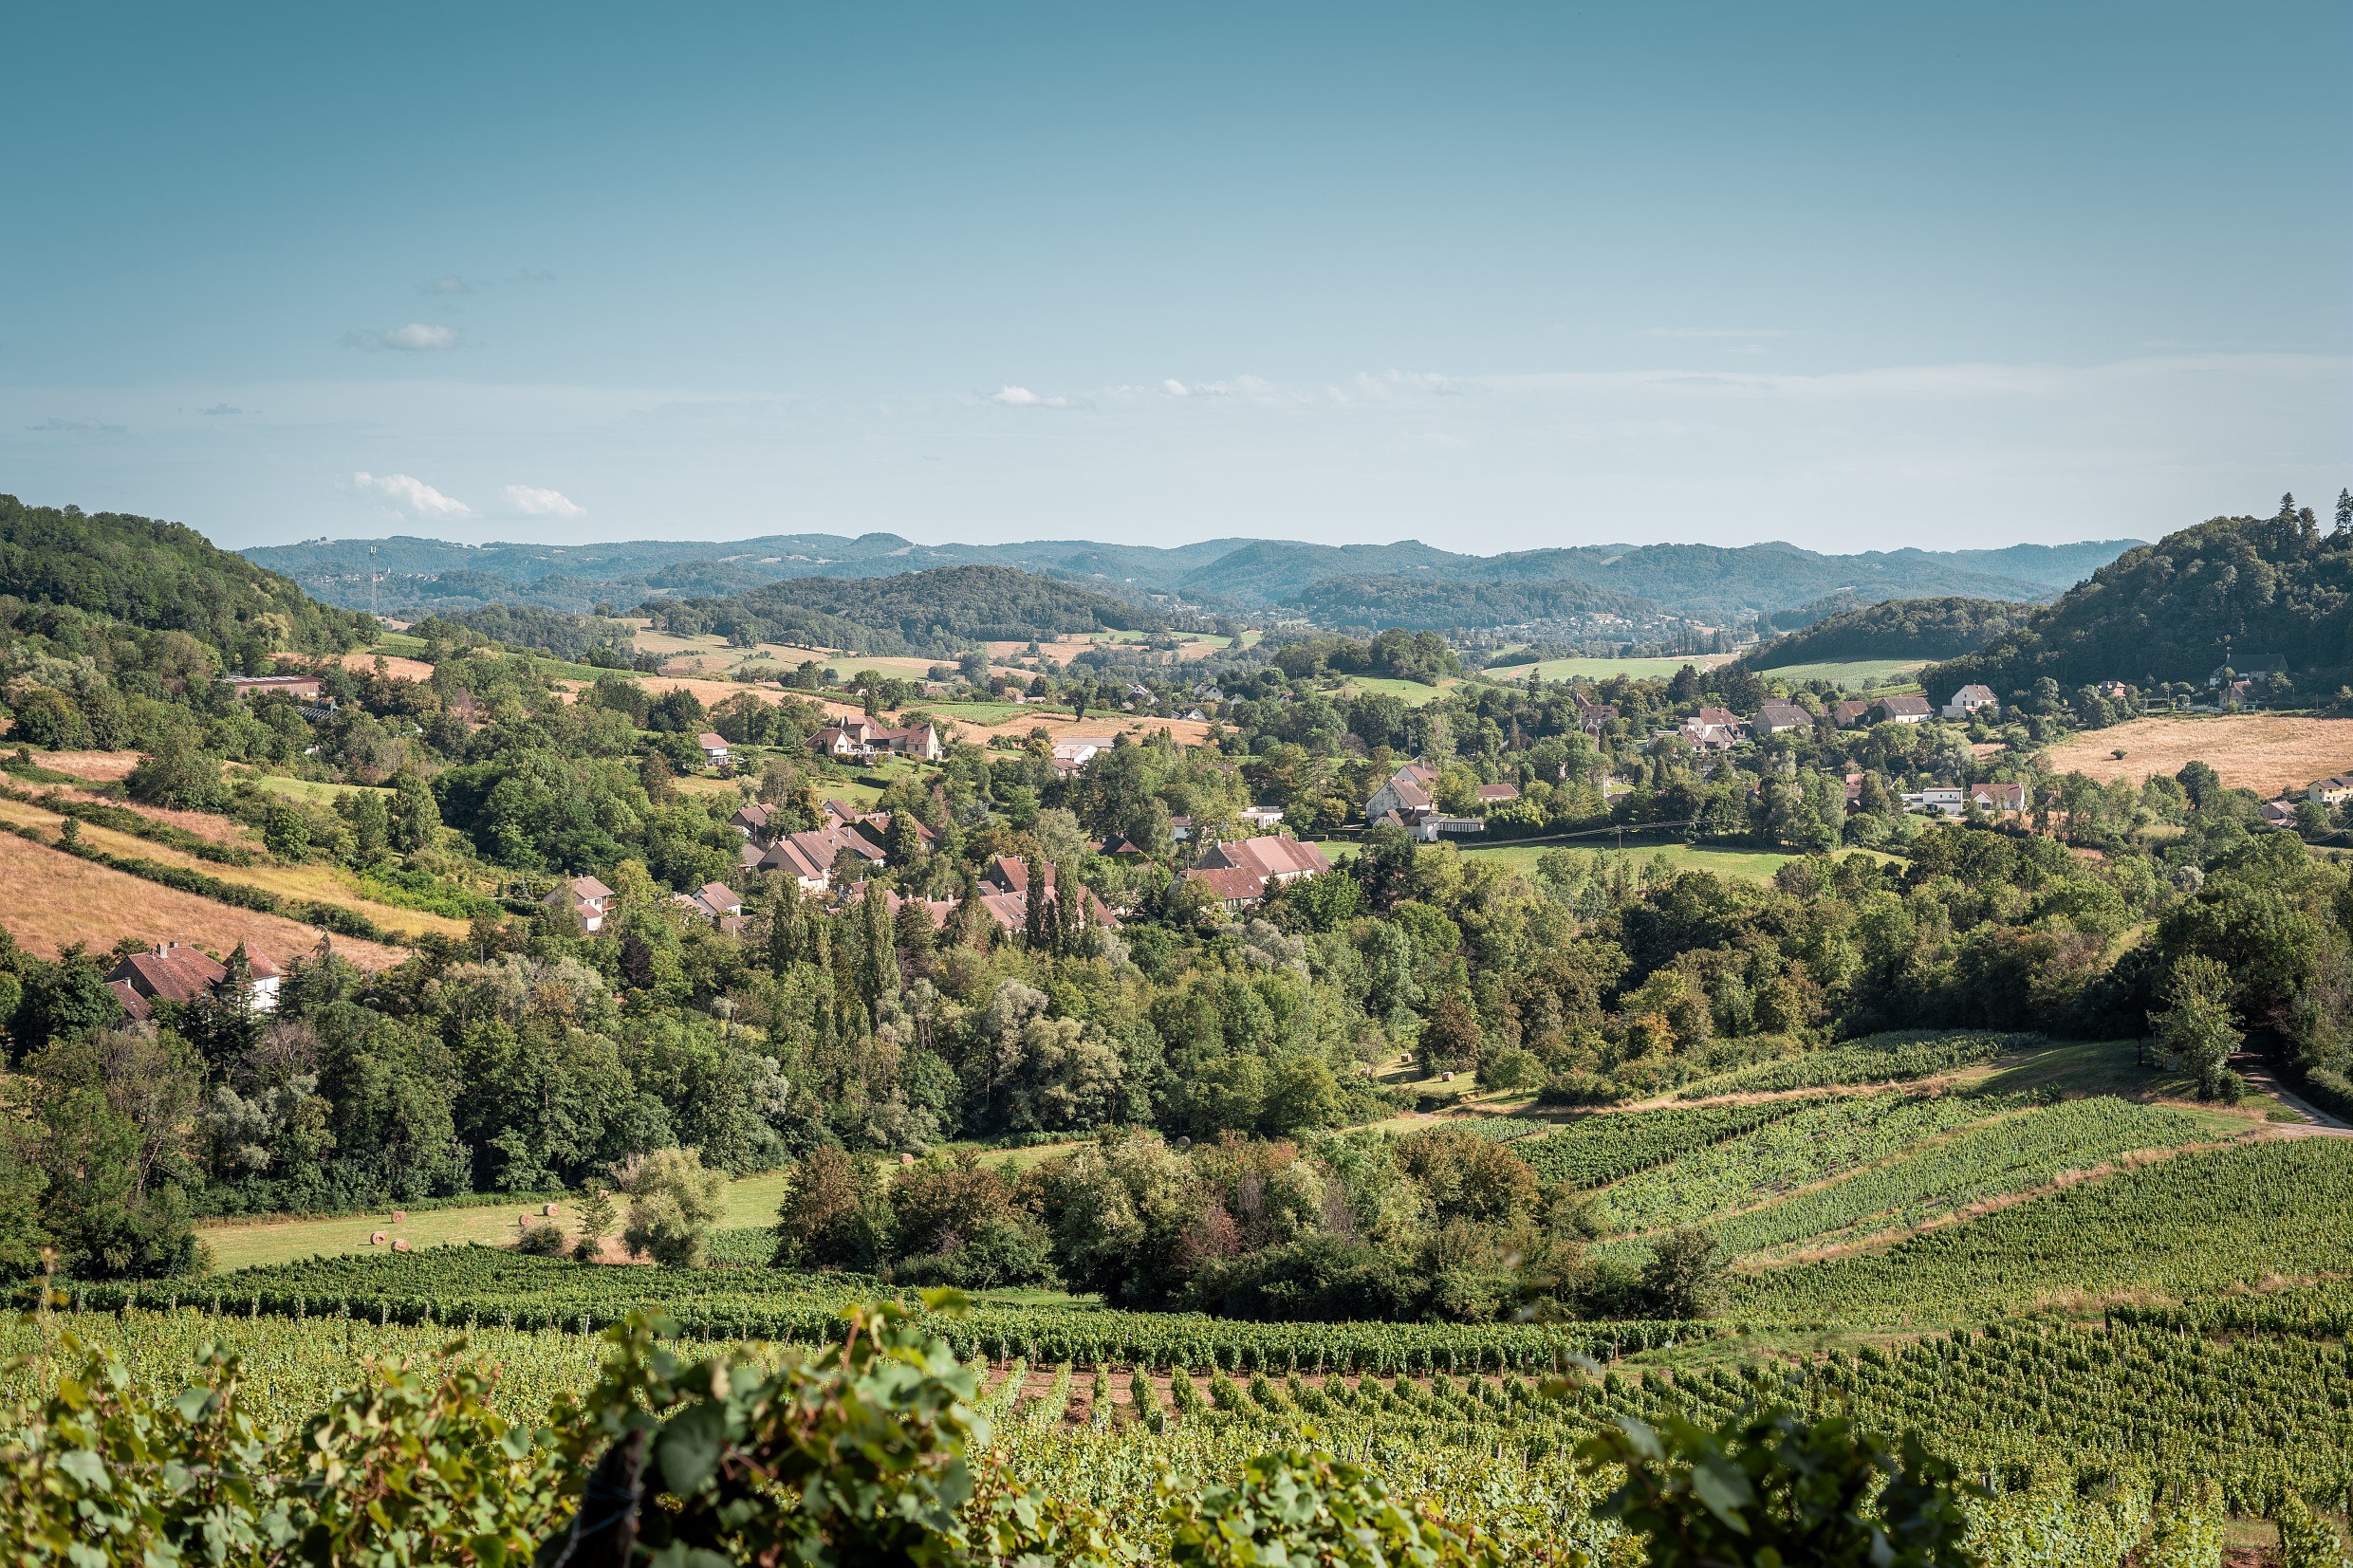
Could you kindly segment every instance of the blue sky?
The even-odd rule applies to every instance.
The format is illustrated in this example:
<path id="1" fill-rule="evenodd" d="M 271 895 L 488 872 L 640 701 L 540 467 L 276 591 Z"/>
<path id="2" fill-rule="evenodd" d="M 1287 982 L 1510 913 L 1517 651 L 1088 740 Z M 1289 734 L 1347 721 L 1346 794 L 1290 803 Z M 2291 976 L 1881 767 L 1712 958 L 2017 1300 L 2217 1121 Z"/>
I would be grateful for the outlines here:
<path id="1" fill-rule="evenodd" d="M 398 532 L 559 540 L 881 529 L 923 539 L 1414 538 L 1480 551 L 1619 540 L 1790 541 L 1828 550 L 2140 535 L 2353 481 L 2353 139 L 2341 80 L 2353 8 L 2200 6 L 755 7 L 50 8 L 11 18 L 10 243 L 0 249 L 0 489 L 184 520 L 232 545 Z"/>

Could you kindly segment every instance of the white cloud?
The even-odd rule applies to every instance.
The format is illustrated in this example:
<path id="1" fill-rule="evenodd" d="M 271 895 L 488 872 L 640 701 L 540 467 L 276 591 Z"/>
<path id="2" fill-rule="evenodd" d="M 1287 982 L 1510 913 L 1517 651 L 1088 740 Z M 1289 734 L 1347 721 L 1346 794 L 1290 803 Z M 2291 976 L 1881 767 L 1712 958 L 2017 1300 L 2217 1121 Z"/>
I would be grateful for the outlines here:
<path id="1" fill-rule="evenodd" d="M 72 419 L 51 416 L 42 423 L 26 427 L 28 431 L 42 433 L 85 433 L 122 434 L 127 430 L 124 425 L 108 423 L 87 416 Z"/>
<path id="2" fill-rule="evenodd" d="M 427 352 L 452 349 L 458 346 L 461 336 L 457 328 L 440 324 L 412 323 L 387 332 L 357 331 L 346 334 L 344 340 L 346 345 L 372 350 L 388 349 L 404 352 Z"/>
<path id="3" fill-rule="evenodd" d="M 519 485 L 504 486 L 504 493 L 510 504 L 525 515 L 571 519 L 586 516 L 586 509 L 557 490 Z"/>
<path id="4" fill-rule="evenodd" d="M 473 292 L 472 286 L 462 277 L 452 275 L 435 279 L 420 286 L 420 292 L 430 295 L 466 295 Z"/>
<path id="5" fill-rule="evenodd" d="M 1042 396 L 1026 388 L 1009 384 L 1002 387 L 999 392 L 991 396 L 989 400 L 1003 405 L 1020 407 L 1067 407 L 1067 399 L 1060 397 Z"/>
<path id="6" fill-rule="evenodd" d="M 352 481 L 357 487 L 375 490 L 424 518 L 462 519 L 472 516 L 472 508 L 465 504 L 442 493 L 419 480 L 405 474 L 373 475 L 363 470 L 353 473 Z"/>
<path id="7" fill-rule="evenodd" d="M 458 329 L 447 325 L 412 323 L 385 334 L 382 341 L 386 347 L 403 351 L 436 351 L 455 347 L 459 341 Z"/>
<path id="8" fill-rule="evenodd" d="M 1174 378 L 1168 378 L 1162 384 L 1162 390 L 1171 397 L 1182 397 L 1190 396 L 1190 391 L 1184 383 Z"/>

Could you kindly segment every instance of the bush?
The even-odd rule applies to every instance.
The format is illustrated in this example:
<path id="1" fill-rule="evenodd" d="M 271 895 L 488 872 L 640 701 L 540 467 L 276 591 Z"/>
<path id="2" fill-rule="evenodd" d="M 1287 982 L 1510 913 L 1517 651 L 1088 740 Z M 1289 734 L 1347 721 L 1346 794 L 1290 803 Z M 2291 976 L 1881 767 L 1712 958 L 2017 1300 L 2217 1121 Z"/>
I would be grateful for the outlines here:
<path id="1" fill-rule="evenodd" d="M 552 1223 L 543 1222 L 523 1227 L 515 1249 L 528 1255 L 542 1257 L 561 1257 L 566 1251 L 566 1242 L 562 1230 Z"/>
<path id="2" fill-rule="evenodd" d="M 705 1264 L 709 1237 L 721 1209 L 722 1172 L 703 1168 L 698 1151 L 692 1149 L 659 1150 L 630 1162 L 616 1172 L 621 1188 L 631 1199 L 622 1239 L 632 1257 L 649 1256 L 665 1266 L 700 1267 Z"/>
<path id="3" fill-rule="evenodd" d="M 898 1284 L 951 1286 L 970 1290 L 1051 1285 L 1057 1282 L 1050 1236 L 1035 1223 L 1009 1217 L 984 1221 L 954 1247 L 906 1258 L 894 1266 L 893 1277 Z"/>

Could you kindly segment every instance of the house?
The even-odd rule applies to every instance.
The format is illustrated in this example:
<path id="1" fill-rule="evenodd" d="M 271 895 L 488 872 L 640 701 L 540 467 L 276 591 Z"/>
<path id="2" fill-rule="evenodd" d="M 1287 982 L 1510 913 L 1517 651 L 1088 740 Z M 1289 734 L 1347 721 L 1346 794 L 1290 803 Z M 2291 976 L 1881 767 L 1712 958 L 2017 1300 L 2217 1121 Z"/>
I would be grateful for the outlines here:
<path id="1" fill-rule="evenodd" d="M 542 899 L 543 906 L 572 915 L 584 932 L 592 933 L 600 931 L 606 915 L 608 903 L 615 895 L 614 891 L 593 876 L 584 876 L 571 878 L 560 884 Z"/>
<path id="2" fill-rule="evenodd" d="M 712 924 L 727 934 L 739 934 L 744 927 L 741 898 L 724 884 L 712 881 L 693 893 L 673 895 L 669 902 Z"/>
<path id="3" fill-rule="evenodd" d="M 1581 731 L 1598 740 L 1605 724 L 1621 716 L 1616 705 L 1595 702 L 1573 689 L 1570 693 L 1570 700 L 1577 713 Z"/>
<path id="4" fill-rule="evenodd" d="M 944 754 L 944 746 L 936 726 L 927 721 L 886 733 L 885 740 L 889 749 L 895 753 L 925 761 L 938 761 Z"/>
<path id="5" fill-rule="evenodd" d="M 1509 782 L 1478 785 L 1476 795 L 1483 807 L 1491 808 L 1507 804 L 1519 799 L 1521 792 L 1517 784 Z"/>
<path id="6" fill-rule="evenodd" d="M 880 865 L 885 857 L 882 848 L 846 821 L 835 817 L 818 829 L 776 837 L 756 866 L 760 872 L 777 871 L 788 876 L 805 891 L 823 891 L 832 886 L 834 866 L 845 851 L 867 865 Z"/>
<path id="7" fill-rule="evenodd" d="M 766 803 L 754 802 L 746 804 L 732 817 L 728 824 L 748 839 L 765 841 L 769 836 L 772 811 Z"/>
<path id="8" fill-rule="evenodd" d="M 1781 699 L 1766 699 L 1761 704 L 1753 724 L 1755 732 L 1767 734 L 1811 728 L 1814 722 L 1812 715 L 1796 704 Z"/>
<path id="9" fill-rule="evenodd" d="M 1923 791 L 1903 793 L 1899 799 L 1907 811 L 1935 811 L 1948 817 L 1957 818 L 1965 815 L 1967 796 L 1959 786 L 1931 786 Z"/>
<path id="10" fill-rule="evenodd" d="M 713 918 L 742 914 L 744 906 L 742 897 L 724 884 L 713 881 L 705 884 L 691 895 L 683 895 Z"/>
<path id="11" fill-rule="evenodd" d="M 1484 818 L 1452 816 L 1431 812 L 1409 825 L 1423 841 L 1435 842 L 1441 835 L 1468 835 L 1484 834 L 1487 830 L 1487 823 Z"/>
<path id="12" fill-rule="evenodd" d="M 1106 735 L 1068 735 L 1052 744 L 1050 764 L 1057 775 L 1067 778 L 1077 775 L 1097 753 L 1113 748 L 1115 742 L 1114 737 Z"/>
<path id="13" fill-rule="evenodd" d="M 1960 687 L 1943 708 L 1943 717 L 1949 720 L 1967 720 L 1983 710 L 1991 717 L 1999 717 L 1999 705 L 1990 689 L 1981 684 L 1972 683 Z"/>
<path id="14" fill-rule="evenodd" d="M 2341 805 L 2353 798 L 2353 772 L 2347 772 L 2315 782 L 2307 788 L 2307 799 L 2325 805 Z"/>
<path id="15" fill-rule="evenodd" d="M 1010 857 L 997 857 L 983 875 L 979 885 L 982 907 L 1003 931 L 1017 934 L 1027 931 L 1029 880 L 1026 862 Z M 1120 924 L 1115 914 L 1091 889 L 1081 888 L 1096 925 L 1114 930 Z M 1043 897 L 1055 897 L 1057 888 L 1057 869 L 1049 862 L 1043 867 Z"/>
<path id="16" fill-rule="evenodd" d="M 271 674 L 268 675 L 236 675 L 227 677 L 227 683 L 239 697 L 282 693 L 302 701 L 317 701 L 323 694 L 320 677 L 308 674 Z"/>
<path id="17" fill-rule="evenodd" d="M 696 743 L 702 752 L 706 766 L 718 766 L 726 765 L 731 760 L 728 744 L 723 737 L 713 731 L 705 731 L 696 736 Z"/>
<path id="18" fill-rule="evenodd" d="M 1869 699 L 1854 698 L 1843 700 L 1833 706 L 1829 711 L 1830 720 L 1836 728 L 1843 729 L 1850 728 L 1863 721 L 1871 710 L 1873 705 Z"/>
<path id="19" fill-rule="evenodd" d="M 156 1002 L 185 1004 L 208 998 L 227 1000 L 230 992 L 228 966 L 191 945 L 172 941 L 121 958 L 106 972 L 105 981 L 133 1020 L 151 1019 Z M 244 956 L 248 970 L 250 1005 L 254 1011 L 274 1011 L 281 974 L 269 961 L 249 952 Z"/>
<path id="20" fill-rule="evenodd" d="M 1261 831 L 1270 830 L 1283 821 L 1284 813 L 1281 807 L 1253 804 L 1243 808 L 1238 815 L 1243 822 Z"/>
<path id="21" fill-rule="evenodd" d="M 1436 781 L 1436 770 L 1417 761 L 1401 767 L 1371 795 L 1364 809 L 1367 824 L 1379 822 L 1385 814 L 1394 813 L 1402 819 L 1432 810 L 1435 806 L 1429 791 Z"/>
<path id="22" fill-rule="evenodd" d="M 1331 870 L 1331 863 L 1318 845 L 1276 835 L 1265 835 L 1211 845 L 1195 863 L 1195 869 L 1212 870 L 1238 869 L 1253 873 L 1268 884 L 1282 885 Z"/>
<path id="23" fill-rule="evenodd" d="M 1175 816 L 1170 819 L 1171 835 L 1174 841 L 1180 843 L 1187 841 L 1193 837 L 1194 827 L 1193 820 L 1188 816 Z"/>
<path id="24" fill-rule="evenodd" d="M 1184 875 L 1186 882 L 1231 912 L 1255 907 L 1264 900 L 1268 884 L 1264 878 L 1245 868 L 1221 866 L 1188 870 Z"/>
<path id="25" fill-rule="evenodd" d="M 1918 694 L 1907 694 L 1882 698 L 1874 706 L 1880 722 L 1913 724 L 1924 723 L 1934 715 L 1928 697 Z"/>
<path id="26" fill-rule="evenodd" d="M 2259 809 L 2260 820 L 2269 825 L 2293 827 L 2296 821 L 2296 809 L 2300 802 L 2291 798 L 2285 797 L 2264 802 Z"/>
<path id="27" fill-rule="evenodd" d="M 1992 814 L 2022 813 L 2028 809 L 2028 791 L 2025 783 L 2004 783 L 2000 784 L 1982 784 L 1971 786 L 1968 798 L 1980 809 Z"/>
<path id="28" fill-rule="evenodd" d="M 1186 721 L 1191 722 L 1208 722 L 1208 715 L 1200 707 L 1194 707 L 1186 710 L 1180 717 Z"/>
<path id="29" fill-rule="evenodd" d="M 928 721 L 901 729 L 890 729 L 855 716 L 813 732 L 808 743 L 811 747 L 835 758 L 868 760 L 886 754 L 899 754 L 935 762 L 946 752 L 936 727 Z"/>
<path id="30" fill-rule="evenodd" d="M 1742 721 L 1729 710 L 1715 707 L 1702 707 L 1697 713 L 1686 719 L 1674 734 L 1700 751 L 1728 750 L 1747 737 L 1747 729 Z"/>

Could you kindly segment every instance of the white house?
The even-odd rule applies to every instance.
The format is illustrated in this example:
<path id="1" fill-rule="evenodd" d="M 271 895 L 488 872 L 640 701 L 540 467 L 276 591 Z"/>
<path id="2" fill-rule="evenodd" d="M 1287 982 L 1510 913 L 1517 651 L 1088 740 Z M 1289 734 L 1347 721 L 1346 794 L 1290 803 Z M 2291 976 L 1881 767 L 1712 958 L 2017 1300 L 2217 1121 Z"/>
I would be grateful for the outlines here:
<path id="1" fill-rule="evenodd" d="M 546 907 L 571 914 L 584 932 L 593 933 L 600 931 L 606 914 L 608 901 L 615 895 L 614 891 L 593 876 L 584 876 L 571 878 L 558 885 L 542 901 Z"/>
<path id="2" fill-rule="evenodd" d="M 728 744 L 723 737 L 713 731 L 705 731 L 697 736 L 697 744 L 702 752 L 706 765 L 713 767 L 726 765 L 731 758 Z"/>
<path id="3" fill-rule="evenodd" d="M 1950 720 L 1966 720 L 1984 710 L 1991 717 L 1998 717 L 1999 706 L 1992 692 L 1985 685 L 1973 683 L 1959 688 L 1942 710 L 1942 716 Z"/>
<path id="4" fill-rule="evenodd" d="M 1899 799 L 1908 811 L 1934 810 L 1949 817 L 1957 818 L 1966 814 L 1967 792 L 1957 786 L 1931 786 L 1923 791 L 1903 793 Z"/>

